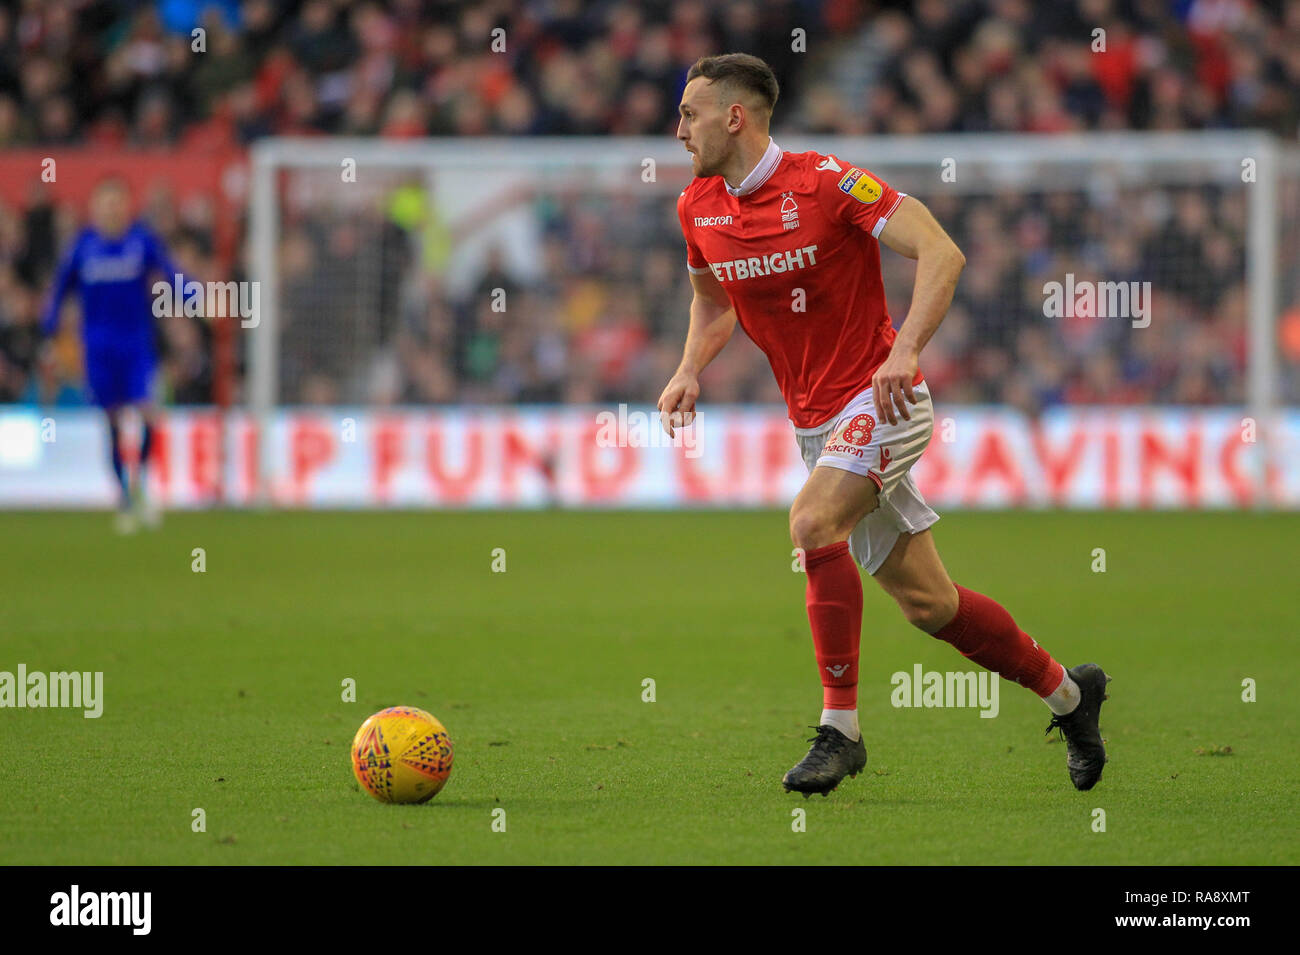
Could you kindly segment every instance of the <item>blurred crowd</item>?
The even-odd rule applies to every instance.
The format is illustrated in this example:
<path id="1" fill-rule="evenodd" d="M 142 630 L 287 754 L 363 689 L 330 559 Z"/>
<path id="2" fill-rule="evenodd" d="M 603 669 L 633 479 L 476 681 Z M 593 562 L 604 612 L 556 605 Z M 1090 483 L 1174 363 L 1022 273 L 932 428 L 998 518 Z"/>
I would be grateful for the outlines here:
<path id="1" fill-rule="evenodd" d="M 358 135 L 388 138 L 489 135 L 671 135 L 685 71 L 698 56 L 741 49 L 768 59 L 783 84 L 772 132 L 827 134 L 1266 128 L 1293 142 L 1300 127 L 1300 0 L 915 0 L 729 0 L 482 0 L 475 2 L 304 0 L 19 0 L 0 4 L 0 150 L 28 146 L 231 148 L 267 135 Z M 539 197 L 546 268 L 543 281 L 513 273 L 503 256 L 488 257 L 471 293 L 454 292 L 420 250 L 428 237 L 380 209 L 343 223 L 323 212 L 294 223 L 283 236 L 285 401 L 433 401 L 653 400 L 678 358 L 689 297 L 679 231 L 669 198 L 568 200 Z M 902 180 L 895 184 L 927 201 L 967 254 L 969 264 L 943 333 L 927 348 L 923 367 L 950 400 L 1012 402 L 1032 409 L 1062 402 L 1239 401 L 1244 391 L 1244 211 L 1238 197 L 1203 189 L 1174 193 L 1157 210 L 1122 193 L 1108 209 L 1079 192 L 953 199 Z M 83 211 L 34 201 L 0 206 L 0 401 L 29 400 L 40 391 L 76 401 L 77 382 L 39 380 L 34 323 L 58 252 L 69 240 Z M 1098 280 L 1151 280 L 1160 314 L 1177 316 L 1132 336 L 1115 321 L 1047 321 L 1042 314 L 1042 283 L 1068 272 Z M 210 331 L 199 321 L 162 328 L 168 401 L 211 400 Z M 713 400 L 777 399 L 763 356 L 744 344 L 728 350 L 709 374 Z M 239 262 L 213 262 L 211 238 L 164 206 L 145 211 L 196 274 L 238 277 Z M 911 291 L 907 264 L 886 255 L 891 311 L 901 320 Z M 368 291 L 367 319 L 330 305 L 356 287 Z M 618 230 L 593 204 L 622 203 Z M 491 290 L 505 289 L 510 307 L 496 312 L 489 301 Z M 1293 337 L 1300 361 L 1300 316 Z"/>
<path id="2" fill-rule="evenodd" d="M 1163 129 L 1265 127 L 1294 138 L 1300 118 L 1300 3 L 1295 0 L 919 0 L 910 3 L 861 0 L 437 0 L 17 0 L 0 5 L 0 144 L 246 142 L 267 134 L 441 135 L 671 134 L 685 69 L 700 55 L 730 51 L 753 52 L 770 62 L 784 86 L 776 129 L 848 134 L 1002 130 L 1036 132 L 1111 128 Z"/>

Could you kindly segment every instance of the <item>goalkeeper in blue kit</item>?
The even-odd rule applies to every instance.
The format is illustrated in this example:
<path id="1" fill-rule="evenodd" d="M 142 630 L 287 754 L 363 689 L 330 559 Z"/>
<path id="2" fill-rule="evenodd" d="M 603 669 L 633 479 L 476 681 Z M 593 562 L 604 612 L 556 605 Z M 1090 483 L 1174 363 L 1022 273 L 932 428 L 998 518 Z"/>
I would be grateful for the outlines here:
<path id="1" fill-rule="evenodd" d="M 50 297 L 40 325 L 44 336 L 57 334 L 63 298 L 74 288 L 80 296 L 86 380 L 93 402 L 104 410 L 107 417 L 112 468 L 119 490 L 118 530 L 125 532 L 135 529 L 137 518 L 154 525 L 159 515 L 145 494 L 145 476 L 158 416 L 151 396 L 151 384 L 158 364 L 149 277 L 157 273 L 169 283 L 178 272 L 162 244 L 145 225 L 130 218 L 130 194 L 125 181 L 111 177 L 98 184 L 91 198 L 91 225 L 81 231 L 57 268 Z M 123 411 L 134 407 L 143 423 L 138 463 L 133 481 L 122 454 Z"/>

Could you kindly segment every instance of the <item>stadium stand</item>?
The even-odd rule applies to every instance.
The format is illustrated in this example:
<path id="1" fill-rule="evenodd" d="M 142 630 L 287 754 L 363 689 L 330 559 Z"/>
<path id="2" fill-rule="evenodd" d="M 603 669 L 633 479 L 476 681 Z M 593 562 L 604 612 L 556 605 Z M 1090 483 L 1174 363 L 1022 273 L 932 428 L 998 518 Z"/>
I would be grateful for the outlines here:
<path id="1" fill-rule="evenodd" d="M 0 151 L 25 148 L 237 150 L 266 135 L 460 136 L 673 135 L 678 96 L 689 64 L 703 54 L 741 49 L 767 58 L 784 84 L 773 135 L 1154 130 L 1263 128 L 1294 140 L 1300 120 L 1300 3 L 1241 0 L 1093 0 L 1040 4 L 1026 0 L 871 2 L 576 2 L 377 3 L 166 0 L 151 4 L 86 0 L 26 0 L 0 5 Z M 964 204 L 926 196 L 961 245 L 1004 252 L 972 255 L 943 334 L 925 354 L 922 367 L 949 400 L 1003 402 L 1033 410 L 1059 403 L 1220 403 L 1244 396 L 1243 239 L 1241 211 L 1214 192 L 1189 190 L 1160 218 L 1117 199 L 1109 210 L 1065 194 L 1033 201 L 1007 194 Z M 508 288 L 524 300 L 526 321 L 504 322 L 475 295 L 452 297 L 433 269 L 385 317 L 393 367 L 357 388 L 346 380 L 347 353 L 311 350 L 311 366 L 290 370 L 291 401 L 413 403 L 652 400 L 677 359 L 689 299 L 680 233 L 658 203 L 627 210 L 620 228 L 576 202 L 553 210 L 547 230 L 547 280 L 526 284 L 496 266 L 477 279 L 476 289 Z M 0 202 L 0 401 L 79 401 L 76 356 L 38 368 L 35 324 L 57 255 L 77 228 L 84 208 L 50 203 L 35 182 L 19 201 Z M 1193 321 L 1154 329 L 1125 354 L 1100 334 L 1071 335 L 1045 324 L 1029 278 L 1060 265 L 1063 248 L 1086 250 L 1091 265 L 1113 276 L 1158 275 L 1172 248 L 1205 266 L 1193 280 L 1178 275 L 1179 307 Z M 295 362 L 293 315 L 310 315 L 356 236 L 355 224 L 307 216 L 284 235 L 286 362 Z M 212 217 L 161 194 L 143 208 L 191 274 L 226 278 L 241 257 L 220 261 Z M 211 335 L 198 320 L 165 323 L 165 395 L 174 404 L 212 400 Z M 711 401 L 779 401 L 760 353 L 744 347 L 728 351 L 707 378 Z M 422 268 L 416 256 L 404 255 L 403 225 L 376 209 L 374 227 L 396 251 L 384 260 L 396 269 Z M 901 318 L 908 289 L 900 264 L 886 275 L 895 319 Z M 1300 362 L 1300 307 L 1283 316 L 1282 342 Z M 488 53 L 488 36 L 497 25 L 508 29 L 507 55 Z M 791 52 L 794 29 L 806 30 L 807 55 Z M 191 55 L 194 29 L 201 27 L 208 56 Z M 1105 53 L 1090 49 L 1097 28 L 1105 30 Z"/>

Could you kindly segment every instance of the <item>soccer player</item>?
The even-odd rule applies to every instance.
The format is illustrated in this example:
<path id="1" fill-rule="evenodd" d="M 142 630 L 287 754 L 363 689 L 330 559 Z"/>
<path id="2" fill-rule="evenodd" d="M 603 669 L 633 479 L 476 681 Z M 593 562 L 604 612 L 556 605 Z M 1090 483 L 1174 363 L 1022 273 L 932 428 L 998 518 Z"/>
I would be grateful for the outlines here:
<path id="1" fill-rule="evenodd" d="M 680 103 L 677 137 L 691 154 L 695 178 L 677 200 L 694 294 L 683 358 L 657 403 L 668 435 L 692 419 L 700 388 L 698 375 L 725 345 L 738 321 L 767 356 L 786 402 L 809 476 L 789 511 L 790 535 L 806 567 L 806 604 L 823 692 L 823 709 L 811 750 L 782 779 L 787 791 L 828 794 L 843 778 L 863 771 L 867 757 L 856 711 L 863 590 L 855 560 L 883 587 L 912 625 L 953 646 L 968 659 L 1035 692 L 1053 712 L 1048 732 L 1057 727 L 1067 742 L 1067 773 L 1080 791 L 1097 784 L 1106 759 L 1098 718 L 1109 677 L 1094 663 L 1066 669 L 1020 628 L 1000 603 L 950 580 L 929 530 L 938 517 L 921 496 L 909 470 L 930 441 L 934 415 L 929 389 L 919 369 L 919 354 L 944 317 L 966 260 L 921 201 L 895 190 L 869 171 L 833 154 L 783 152 L 767 132 L 779 86 L 768 64 L 748 54 L 703 57 L 690 69 Z M 910 312 L 897 332 L 886 310 L 878 244 L 917 261 Z"/>
<path id="2" fill-rule="evenodd" d="M 149 276 L 156 271 L 170 283 L 178 273 L 161 243 L 142 223 L 130 220 L 130 193 L 124 180 L 110 176 L 97 185 L 91 197 L 91 225 L 81 231 L 57 269 L 50 298 L 40 325 L 45 336 L 57 334 L 63 298 L 74 287 L 80 293 L 86 377 L 93 401 L 104 410 L 108 422 L 111 465 L 120 491 L 116 525 L 120 533 L 135 530 L 137 517 L 152 526 L 159 521 L 159 511 L 147 500 L 145 476 L 158 414 L 149 394 L 157 361 Z M 126 408 L 134 408 L 144 422 L 134 483 L 123 458 L 121 428 Z"/>

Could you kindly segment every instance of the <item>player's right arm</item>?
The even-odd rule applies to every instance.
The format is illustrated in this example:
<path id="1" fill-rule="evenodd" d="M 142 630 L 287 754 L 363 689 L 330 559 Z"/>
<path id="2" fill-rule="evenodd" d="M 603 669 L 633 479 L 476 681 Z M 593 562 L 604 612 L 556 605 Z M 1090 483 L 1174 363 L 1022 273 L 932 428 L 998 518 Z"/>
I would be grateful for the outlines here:
<path id="1" fill-rule="evenodd" d="M 661 425 L 670 437 L 674 436 L 675 427 L 690 424 L 693 419 L 695 403 L 700 391 L 698 375 L 719 353 L 732 335 L 737 319 L 735 312 L 725 291 L 711 270 L 691 271 L 690 276 L 694 293 L 690 309 L 690 321 L 682 361 L 660 397 L 658 407 L 661 413 Z"/>
<path id="2" fill-rule="evenodd" d="M 49 298 L 40 319 L 39 328 L 41 339 L 37 354 L 38 365 L 44 374 L 53 374 L 57 364 L 55 356 L 53 339 L 58 331 L 63 300 L 70 291 L 79 284 L 81 239 L 77 238 L 58 265 L 53 280 Z"/>
<path id="3" fill-rule="evenodd" d="M 40 321 L 40 330 L 43 337 L 49 338 L 56 334 L 58 329 L 62 302 L 68 292 L 78 283 L 81 242 L 79 237 L 66 253 L 56 269 L 50 295 Z"/>

